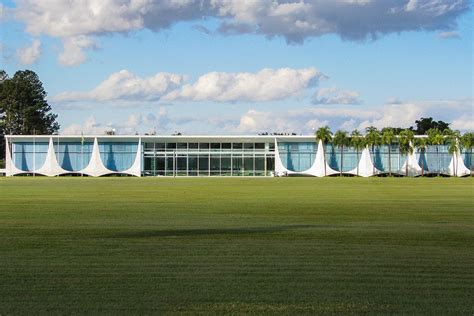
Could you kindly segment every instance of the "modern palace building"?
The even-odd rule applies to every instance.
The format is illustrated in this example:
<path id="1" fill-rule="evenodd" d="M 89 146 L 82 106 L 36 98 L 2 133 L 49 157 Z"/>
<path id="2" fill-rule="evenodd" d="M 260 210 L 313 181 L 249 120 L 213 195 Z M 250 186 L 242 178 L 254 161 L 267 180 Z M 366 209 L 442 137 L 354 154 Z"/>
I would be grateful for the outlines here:
<path id="1" fill-rule="evenodd" d="M 6 136 L 6 161 L 5 172 L 7 176 L 22 175 L 43 175 L 48 176 L 71 175 L 97 176 L 114 175 L 151 176 L 235 176 L 288 176 L 295 175 L 318 176 L 328 176 L 340 174 L 355 175 L 366 177 L 391 173 L 393 174 L 415 176 L 433 174 L 460 176 L 470 175 L 473 168 L 472 153 L 464 152 L 449 154 L 446 145 L 430 146 L 422 153 L 416 150 L 407 156 L 400 154 L 397 145 L 367 147 L 358 151 L 351 147 L 344 147 L 342 151 L 330 144 L 317 143 L 314 136 L 282 136 L 278 135 L 258 136 L 164 136 L 153 135 L 139 136 L 98 135 L 78 136 L 53 135 L 49 136 L 11 136 Z"/>

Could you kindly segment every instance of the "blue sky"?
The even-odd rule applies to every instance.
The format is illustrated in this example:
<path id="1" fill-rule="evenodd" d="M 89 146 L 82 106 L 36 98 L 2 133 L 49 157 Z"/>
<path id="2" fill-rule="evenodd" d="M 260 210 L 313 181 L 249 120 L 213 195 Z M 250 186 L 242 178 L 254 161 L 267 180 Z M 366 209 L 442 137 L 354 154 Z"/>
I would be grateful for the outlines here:
<path id="1" fill-rule="evenodd" d="M 261 132 L 285 132 L 308 133 L 325 124 L 334 129 L 362 129 L 368 125 L 406 127 L 422 116 L 430 116 L 451 122 L 455 129 L 473 130 L 473 15 L 468 0 L 387 0 L 291 1 L 287 4 L 271 0 L 256 0 L 245 3 L 233 0 L 185 1 L 175 8 L 176 2 L 165 0 L 156 2 L 149 0 L 120 1 L 106 0 L 71 1 L 67 7 L 64 1 L 19 0 L 2 2 L 1 39 L 2 58 L 0 67 L 12 75 L 18 69 L 31 69 L 38 73 L 47 91 L 54 112 L 58 112 L 63 134 L 100 133 L 109 128 L 115 128 L 121 133 L 143 133 L 152 131 L 167 134 L 178 131 L 188 134 L 253 134 Z"/>

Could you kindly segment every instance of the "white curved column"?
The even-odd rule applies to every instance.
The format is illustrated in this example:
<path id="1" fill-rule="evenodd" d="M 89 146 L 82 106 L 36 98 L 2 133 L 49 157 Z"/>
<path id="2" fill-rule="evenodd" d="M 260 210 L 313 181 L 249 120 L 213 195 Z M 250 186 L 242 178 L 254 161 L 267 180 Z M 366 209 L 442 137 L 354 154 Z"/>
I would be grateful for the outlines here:
<path id="1" fill-rule="evenodd" d="M 323 144 L 321 140 L 320 140 L 318 144 L 318 147 L 315 159 L 312 166 L 307 170 L 302 173 L 306 174 L 311 175 L 319 177 L 330 176 L 328 175 L 338 174 L 339 172 L 335 170 L 333 170 L 325 160 L 325 153 Z M 325 170 L 325 166 L 326 164 L 326 168 Z"/>
<path id="2" fill-rule="evenodd" d="M 416 176 L 421 175 L 423 169 L 419 166 L 418 161 L 414 152 L 413 152 L 409 154 L 408 154 L 406 159 L 404 163 L 398 173 L 402 175 L 406 175 L 406 169 L 408 163 L 408 176 Z M 412 146 L 412 144 L 409 145 Z"/>
<path id="3" fill-rule="evenodd" d="M 15 166 L 14 162 L 12 159 L 12 154 L 10 150 L 9 141 L 9 139 L 8 138 L 4 138 L 6 139 L 6 159 L 5 163 L 6 169 L 6 176 L 13 176 L 18 174 L 27 173 L 28 173 L 28 171 L 24 171 L 19 169 Z"/>
<path id="4" fill-rule="evenodd" d="M 117 173 L 114 171 L 110 170 L 105 167 L 101 159 L 100 154 L 97 137 L 94 138 L 93 148 L 90 160 L 88 164 L 83 170 L 79 171 L 81 173 L 92 176 L 96 176 L 95 177 L 104 175 L 108 174 Z"/>
<path id="5" fill-rule="evenodd" d="M 363 177 L 368 177 L 379 174 L 382 172 L 376 168 L 374 168 L 374 164 L 368 147 L 367 146 L 362 150 L 358 165 L 359 166 L 353 169 L 348 172 L 350 174 L 357 175 Z"/>
<path id="6" fill-rule="evenodd" d="M 292 171 L 286 168 L 282 163 L 279 151 L 277 139 L 275 137 L 275 175 L 278 176 L 284 176 L 294 174 L 298 173 L 293 171 Z"/>
<path id="7" fill-rule="evenodd" d="M 57 160 L 54 148 L 52 137 L 50 137 L 49 142 L 47 154 L 43 166 L 35 171 L 35 173 L 41 174 L 47 176 L 55 176 L 66 173 L 69 173 L 69 171 L 64 170 L 59 164 Z"/>
<path id="8" fill-rule="evenodd" d="M 465 165 L 459 150 L 456 150 L 458 151 L 454 153 L 452 157 L 448 168 L 448 172 L 450 176 L 456 176 L 460 177 L 468 175 L 470 175 L 471 172 Z"/>
<path id="9" fill-rule="evenodd" d="M 131 175 L 139 177 L 141 177 L 141 152 L 141 138 L 139 138 L 137 151 L 134 162 L 130 168 L 124 171 L 118 173 L 122 173 Z"/>

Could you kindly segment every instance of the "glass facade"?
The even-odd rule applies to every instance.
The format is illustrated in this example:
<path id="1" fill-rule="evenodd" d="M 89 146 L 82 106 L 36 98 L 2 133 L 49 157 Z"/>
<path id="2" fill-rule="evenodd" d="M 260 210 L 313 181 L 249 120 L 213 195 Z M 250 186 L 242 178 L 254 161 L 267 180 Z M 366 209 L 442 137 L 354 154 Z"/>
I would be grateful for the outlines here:
<path id="1" fill-rule="evenodd" d="M 400 153 L 398 144 L 393 144 L 389 146 L 387 145 L 382 145 L 370 147 L 369 150 L 371 157 L 376 169 L 386 173 L 392 172 L 403 171 L 402 168 L 406 160 L 406 155 Z"/>
<path id="2" fill-rule="evenodd" d="M 146 142 L 144 145 L 144 163 L 143 174 L 151 176 L 268 176 L 273 175 L 274 169 L 274 148 L 273 144 L 262 142 L 253 143 L 245 142 Z"/>
<path id="3" fill-rule="evenodd" d="M 317 144 L 313 142 L 279 142 L 278 145 L 279 154 L 284 167 L 291 171 L 301 172 L 309 169 L 312 165 L 316 157 L 317 149 Z"/>
<path id="4" fill-rule="evenodd" d="M 12 144 L 12 159 L 15 166 L 18 169 L 26 172 L 30 172 L 38 169 L 44 164 L 48 149 L 49 145 L 49 142 L 41 141 L 36 142 L 26 142 L 16 143 Z"/>
<path id="5" fill-rule="evenodd" d="M 452 158 L 452 155 L 448 151 L 448 145 L 441 145 L 435 146 L 431 145 L 426 148 L 425 153 L 417 153 L 417 156 L 419 164 L 427 173 L 448 173 L 448 168 Z"/>
<path id="6" fill-rule="evenodd" d="M 90 160 L 92 152 L 93 144 L 90 140 L 86 141 L 82 144 L 81 142 L 61 142 L 57 140 L 53 142 L 54 148 L 59 165 L 65 170 L 73 172 L 78 172 L 86 167 Z"/>
<path id="7" fill-rule="evenodd" d="M 134 142 L 99 142 L 99 148 L 101 159 L 105 167 L 110 170 L 120 172 L 129 169 L 132 165 L 135 160 L 138 146 L 138 143 Z"/>
<path id="8" fill-rule="evenodd" d="M 98 164 L 102 163 L 106 169 L 100 166 L 101 175 L 124 172 L 128 174 L 148 176 L 272 176 L 275 172 L 275 139 L 271 137 L 233 137 L 211 137 L 148 137 L 141 138 L 142 147 L 138 149 L 139 137 L 128 136 L 122 137 L 84 137 L 53 137 L 51 139 L 58 166 L 62 168 L 61 172 L 79 173 L 87 167 L 88 172 L 95 169 L 96 159 L 89 168 L 94 149 L 94 140 L 97 139 L 99 160 Z M 286 137 L 278 142 L 278 150 L 283 167 L 293 172 L 304 172 L 311 168 L 316 158 L 318 147 L 316 142 L 309 137 Z M 21 171 L 28 173 L 38 170 L 45 164 L 50 138 L 41 136 L 35 138 L 27 136 L 10 141 L 12 164 Z M 414 154 L 419 166 L 424 169 L 424 174 L 450 174 L 449 165 L 453 156 L 448 151 L 449 145 L 430 146 L 423 153 L 416 149 Z M 407 157 L 401 154 L 397 144 L 389 146 L 384 145 L 369 147 L 369 153 L 375 168 L 383 173 L 397 173 L 404 174 L 403 166 Z M 352 173 L 356 169 L 362 155 L 362 150 L 356 151 L 352 146 L 344 146 L 342 149 L 331 144 L 325 144 L 325 159 L 331 169 L 338 172 Z M 472 150 L 468 151 L 463 150 L 460 157 L 468 169 L 474 170 Z M 137 158 L 137 150 L 139 150 L 140 165 L 134 164 Z"/>
<path id="9" fill-rule="evenodd" d="M 341 167 L 343 172 L 347 172 L 352 170 L 356 168 L 361 155 L 361 151 L 357 152 L 354 148 L 346 146 L 341 148 L 330 144 L 325 145 L 325 152 L 326 160 L 328 164 L 333 170 L 337 171 L 341 171 Z"/>
<path id="10" fill-rule="evenodd" d="M 472 171 L 474 170 L 474 154 L 472 150 L 466 151 L 465 149 L 461 154 L 461 156 L 463 159 L 465 166 Z"/>

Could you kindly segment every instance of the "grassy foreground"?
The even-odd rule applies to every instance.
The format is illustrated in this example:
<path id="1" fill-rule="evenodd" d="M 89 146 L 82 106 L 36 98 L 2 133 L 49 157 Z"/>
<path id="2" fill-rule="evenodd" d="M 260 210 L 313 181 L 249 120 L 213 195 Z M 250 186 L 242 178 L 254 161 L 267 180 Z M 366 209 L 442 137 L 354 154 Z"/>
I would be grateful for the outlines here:
<path id="1" fill-rule="evenodd" d="M 432 178 L 423 179 L 401 178 L 297 178 L 261 179 L 51 178 L 0 178 L 0 314 L 72 314 L 215 313 L 303 314 L 372 313 L 474 314 L 474 179 Z"/>

